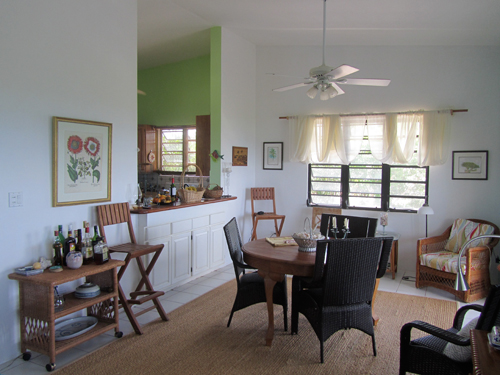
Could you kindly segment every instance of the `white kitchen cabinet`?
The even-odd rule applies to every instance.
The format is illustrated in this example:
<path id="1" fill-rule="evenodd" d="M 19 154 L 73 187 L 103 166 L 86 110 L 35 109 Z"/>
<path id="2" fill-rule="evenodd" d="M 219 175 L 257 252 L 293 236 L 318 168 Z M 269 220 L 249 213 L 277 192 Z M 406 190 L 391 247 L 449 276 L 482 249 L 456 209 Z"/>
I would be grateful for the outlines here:
<path id="1" fill-rule="evenodd" d="M 204 227 L 206 228 L 197 229 L 192 232 L 192 275 L 195 276 L 205 272 L 209 270 L 210 266 L 210 251 L 209 253 L 210 245 L 210 232 L 208 227 Z"/>
<path id="2" fill-rule="evenodd" d="M 157 238 L 147 241 L 146 240 L 146 244 L 155 245 L 163 243 L 164 247 L 156 263 L 150 278 L 155 288 L 164 288 L 168 286 L 172 283 L 172 279 L 171 260 L 171 237 L 170 236 L 164 237 Z M 148 263 L 151 261 L 153 254 L 152 253 Z M 158 266 L 158 271 L 154 273 L 154 271 Z"/>
<path id="3" fill-rule="evenodd" d="M 210 268 L 214 269 L 223 265 L 224 265 L 227 246 L 225 239 L 222 223 L 211 227 L 210 232 L 211 251 Z"/>
<path id="4" fill-rule="evenodd" d="M 179 234 L 173 235 L 172 236 L 171 242 L 172 246 L 171 260 L 172 268 L 172 283 L 176 284 L 186 279 L 190 278 L 191 274 L 191 232 L 187 232 Z M 161 272 L 159 268 L 157 272 Z M 153 270 L 156 271 L 156 266 Z"/>
<path id="5" fill-rule="evenodd" d="M 219 203 L 193 207 L 134 215 L 137 220 L 137 239 L 139 243 L 157 244 L 164 243 L 164 249 L 150 275 L 155 290 L 166 290 L 183 284 L 195 278 L 199 277 L 225 265 L 228 252 L 223 230 L 223 226 L 227 220 L 225 210 L 220 208 L 229 203 Z"/>

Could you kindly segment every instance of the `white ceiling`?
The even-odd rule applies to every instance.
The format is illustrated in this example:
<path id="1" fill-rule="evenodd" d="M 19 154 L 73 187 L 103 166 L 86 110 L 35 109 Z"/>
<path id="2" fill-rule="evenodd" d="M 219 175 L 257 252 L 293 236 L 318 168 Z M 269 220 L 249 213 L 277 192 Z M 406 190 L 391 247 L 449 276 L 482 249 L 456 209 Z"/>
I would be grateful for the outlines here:
<path id="1" fill-rule="evenodd" d="M 138 0 L 138 69 L 144 69 L 209 54 L 209 27 L 221 26 L 258 46 L 322 46 L 323 0 Z M 327 0 L 326 45 L 350 45 L 354 46 L 377 45 L 500 45 L 500 0 Z"/>

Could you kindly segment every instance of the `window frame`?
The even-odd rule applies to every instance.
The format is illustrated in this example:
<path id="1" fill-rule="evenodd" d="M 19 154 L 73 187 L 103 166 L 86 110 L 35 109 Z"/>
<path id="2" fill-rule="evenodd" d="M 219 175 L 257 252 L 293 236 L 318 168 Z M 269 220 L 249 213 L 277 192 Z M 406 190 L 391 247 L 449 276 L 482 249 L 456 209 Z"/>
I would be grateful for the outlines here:
<path id="1" fill-rule="evenodd" d="M 158 167 L 159 171 L 174 175 L 181 175 L 185 169 L 187 164 L 189 164 L 189 154 L 195 154 L 196 158 L 196 148 L 194 152 L 189 150 L 188 144 L 190 140 L 188 138 L 188 130 L 197 130 L 196 125 L 187 125 L 185 126 L 158 127 L 158 150 L 159 148 Z M 182 130 L 183 134 L 182 143 L 182 172 L 176 171 L 165 170 L 162 168 L 163 156 L 163 138 L 162 134 L 164 130 Z M 194 175 L 197 173 L 196 169 L 193 171 L 186 171 L 185 175 Z M 196 146 L 196 136 L 194 140 Z"/>
<path id="2" fill-rule="evenodd" d="M 340 189 L 340 200 L 341 204 L 339 206 L 333 205 L 318 204 L 312 203 L 311 195 L 312 187 L 312 169 L 313 165 L 321 165 L 318 163 L 308 163 L 308 193 L 307 206 L 311 207 L 318 206 L 330 207 L 353 210 L 376 211 L 389 212 L 412 213 L 416 213 L 417 209 L 408 209 L 390 208 L 389 203 L 391 198 L 410 198 L 423 199 L 426 203 L 429 190 L 429 166 L 421 167 L 414 165 L 400 165 L 402 164 L 391 165 L 382 163 L 380 208 L 369 207 L 349 206 L 348 202 L 349 198 L 350 165 L 331 164 L 320 164 L 325 166 L 331 165 L 336 167 L 341 166 Z M 417 183 L 425 185 L 425 192 L 424 196 L 412 196 L 390 195 L 391 183 Z M 391 180 L 391 168 L 404 168 L 425 169 L 425 182 L 417 181 Z"/>

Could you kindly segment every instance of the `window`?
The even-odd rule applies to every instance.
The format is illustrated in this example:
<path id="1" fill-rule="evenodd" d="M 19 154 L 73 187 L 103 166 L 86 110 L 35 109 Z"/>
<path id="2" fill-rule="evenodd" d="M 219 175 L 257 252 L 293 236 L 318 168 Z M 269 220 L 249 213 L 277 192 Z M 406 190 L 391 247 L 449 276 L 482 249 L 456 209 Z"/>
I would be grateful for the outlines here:
<path id="1" fill-rule="evenodd" d="M 179 128 L 163 128 L 159 131 L 161 135 L 160 140 L 161 159 L 160 157 L 160 170 L 167 172 L 181 173 L 184 171 L 186 164 L 196 164 L 196 127 L 181 127 Z M 194 166 L 190 166 L 187 172 L 196 172 L 196 168 Z"/>
<path id="2" fill-rule="evenodd" d="M 392 211 L 413 212 L 422 206 L 428 193 L 428 167 L 417 167 L 417 156 L 418 144 L 416 145 L 413 157 L 409 164 L 394 164 L 390 165 L 381 163 L 373 157 L 370 150 L 368 137 L 364 136 L 362 141 L 360 153 L 349 165 L 331 164 L 309 164 L 309 204 L 339 207 L 345 209 L 354 209 Z"/>

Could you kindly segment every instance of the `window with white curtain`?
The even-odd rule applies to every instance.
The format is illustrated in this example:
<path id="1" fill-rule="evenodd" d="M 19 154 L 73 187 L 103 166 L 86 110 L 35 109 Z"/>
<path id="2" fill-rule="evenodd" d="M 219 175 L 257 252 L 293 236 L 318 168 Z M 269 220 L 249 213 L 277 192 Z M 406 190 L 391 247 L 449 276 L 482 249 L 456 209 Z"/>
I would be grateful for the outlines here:
<path id="1" fill-rule="evenodd" d="M 428 166 L 420 166 L 423 160 L 438 160 L 427 152 L 430 147 L 422 148 L 420 132 L 427 132 L 423 126 L 424 115 L 415 113 L 401 114 L 344 116 L 324 116 L 310 117 L 308 121 L 302 121 L 302 126 L 291 130 L 291 139 L 298 134 L 293 134 L 298 128 L 301 132 L 299 136 L 307 142 L 298 142 L 295 152 L 295 158 L 309 161 L 309 189 L 308 200 L 309 204 L 355 209 L 414 212 L 425 203 L 428 192 Z M 308 140 L 306 134 L 312 134 Z M 422 149 L 426 156 L 422 158 Z"/>

